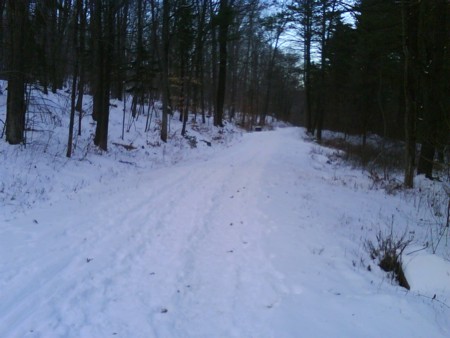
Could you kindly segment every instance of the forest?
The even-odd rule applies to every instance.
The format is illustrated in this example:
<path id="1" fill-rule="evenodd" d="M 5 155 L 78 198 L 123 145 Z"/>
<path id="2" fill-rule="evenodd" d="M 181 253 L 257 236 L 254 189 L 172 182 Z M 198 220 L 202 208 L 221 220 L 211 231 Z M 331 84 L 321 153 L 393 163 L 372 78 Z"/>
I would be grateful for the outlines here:
<path id="1" fill-rule="evenodd" d="M 450 337 L 450 0 L 0 0 L 0 337 L 284 337 Z"/>
<path id="2" fill-rule="evenodd" d="M 11 144 L 24 144 L 26 140 L 30 88 L 46 93 L 64 89 L 71 95 L 67 156 L 71 155 L 74 130 L 81 134 L 83 119 L 92 119 L 96 124 L 94 144 L 103 150 L 107 150 L 110 100 L 132 97 L 130 113 L 133 118 L 146 113 L 144 107 L 159 101 L 163 104 L 159 138 L 165 143 L 168 138 L 168 116 L 176 114 L 183 123 L 182 135 L 186 134 L 186 123 L 191 117 L 200 123 L 210 121 L 219 128 L 228 120 L 248 129 L 256 125 L 264 126 L 270 117 L 303 126 L 320 142 L 323 129 L 361 136 L 363 147 L 371 134 L 403 142 L 404 152 L 404 185 L 412 188 L 415 172 L 432 179 L 435 162 L 444 162 L 448 152 L 450 124 L 450 4 L 448 0 L 419 1 L 415 0 L 292 0 L 284 1 L 244 0 L 0 0 L 0 78 L 7 81 L 6 120 L 0 121 L 1 137 Z M 92 111 L 83 111 L 83 94 L 93 95 Z"/>

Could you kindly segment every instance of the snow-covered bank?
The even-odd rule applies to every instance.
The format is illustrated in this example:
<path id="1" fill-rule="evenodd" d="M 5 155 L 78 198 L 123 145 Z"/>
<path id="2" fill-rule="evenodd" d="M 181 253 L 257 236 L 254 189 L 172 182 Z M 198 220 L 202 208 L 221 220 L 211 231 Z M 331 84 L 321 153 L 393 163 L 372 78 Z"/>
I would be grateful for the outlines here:
<path id="1" fill-rule="evenodd" d="M 286 128 L 273 131 L 246 134 L 231 147 L 205 145 L 189 151 L 182 142 L 179 158 L 176 152 L 177 146 L 146 147 L 145 137 L 132 140 L 138 150 L 131 152 L 112 150 L 107 154 L 88 153 L 84 159 L 68 160 L 61 170 L 53 170 L 62 157 L 49 164 L 50 155 L 32 154 L 26 149 L 16 147 L 18 167 L 2 166 L 1 175 L 13 175 L 26 163 L 30 172 L 42 166 L 41 176 L 56 185 L 25 208 L 19 208 L 19 199 L 5 200 L 0 217 L 0 337 L 382 337 L 448 337 L 450 333 L 450 292 L 444 271 L 449 261 L 438 259 L 439 283 L 431 286 L 413 267 L 425 264 L 420 260 L 410 263 L 411 292 L 394 285 L 370 259 L 364 247 L 364 241 L 394 224 L 395 233 L 414 232 L 415 245 L 419 247 L 428 230 L 420 227 L 419 220 L 427 214 L 417 209 L 418 199 L 412 194 L 387 195 L 383 190 L 375 190 L 372 183 L 364 173 L 350 169 L 328 154 L 332 151 L 304 141 L 304 130 L 297 128 Z M 151 162 L 145 152 L 154 148 L 154 158 L 168 162 Z M 212 137 L 229 137 L 211 128 Z M 30 194 L 36 194 L 29 180 L 25 185 Z M 32 157 L 34 162 L 23 162 L 21 155 Z M 1 144 L 2 150 L 10 155 L 8 146 Z M 443 242 L 440 253 L 448 250 Z M 188 152 L 192 159 L 181 158 Z M 436 258 L 425 259 L 427 265 Z"/>
<path id="2" fill-rule="evenodd" d="M 227 124 L 223 131 L 215 128 L 209 123 L 205 125 L 190 120 L 186 139 L 180 135 L 182 126 L 178 119 L 178 115 L 171 116 L 169 122 L 170 141 L 166 144 L 159 139 L 159 129 L 161 116 L 158 103 L 151 107 L 149 117 L 140 115 L 134 120 L 129 112 L 131 98 L 126 102 L 127 116 L 123 119 L 123 102 L 112 100 L 111 105 L 109 132 L 109 152 L 102 152 L 93 145 L 95 126 L 89 113 L 92 109 L 92 99 L 89 95 L 84 97 L 84 114 L 81 125 L 81 135 L 78 137 L 78 115 L 75 125 L 73 154 L 71 159 L 66 158 L 70 105 L 70 97 L 63 91 L 48 96 L 34 89 L 29 109 L 26 136 L 26 146 L 10 146 L 5 143 L 3 138 L 0 142 L 0 203 L 7 208 L 5 212 L 22 211 L 42 202 L 49 203 L 60 199 L 62 195 L 69 197 L 80 190 L 98 183 L 105 184 L 105 181 L 119 179 L 127 173 L 133 173 L 172 165 L 181 161 L 206 158 L 219 149 L 230 146 L 233 142 L 238 141 L 242 132 L 231 124 Z M 0 128 L 6 119 L 6 93 L 0 96 Z"/>

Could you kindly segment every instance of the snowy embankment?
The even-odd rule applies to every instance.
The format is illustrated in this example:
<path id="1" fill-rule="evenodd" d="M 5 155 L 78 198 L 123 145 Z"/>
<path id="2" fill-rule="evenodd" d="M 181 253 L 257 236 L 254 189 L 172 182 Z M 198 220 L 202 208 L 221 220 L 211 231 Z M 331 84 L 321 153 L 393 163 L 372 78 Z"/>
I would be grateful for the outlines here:
<path id="1" fill-rule="evenodd" d="M 188 150 L 182 142 L 156 146 L 145 134 L 134 139 L 135 150 L 129 152 L 113 150 L 108 154 L 94 154 L 92 149 L 83 158 L 67 160 L 55 155 L 36 155 L 26 170 L 40 172 L 35 184 L 54 183 L 39 194 L 28 181 L 20 184 L 36 198 L 24 197 L 16 189 L 13 200 L 4 198 L 0 218 L 0 337 L 372 337 L 448 337 L 450 333 L 450 277 L 448 261 L 421 254 L 426 263 L 438 260 L 441 282 L 431 285 L 414 268 L 424 263 L 410 264 L 411 292 L 396 286 L 372 262 L 363 246 L 366 239 L 386 230 L 394 219 L 395 232 L 402 233 L 405 229 L 416 234 L 416 246 L 427 231 L 416 226 L 421 213 L 415 206 L 413 194 L 388 195 L 382 190 L 371 189 L 372 183 L 363 173 L 347 168 L 334 157 L 328 156 L 332 151 L 305 141 L 302 128 L 286 128 L 268 132 L 246 134 L 228 147 L 216 143 Z M 11 171 L 14 163 L 22 165 L 22 155 L 30 157 L 29 149 L 16 148 L 17 157 L 11 158 L 11 149 L 1 141 L 1 152 L 10 162 L 0 169 L 1 176 L 32 177 Z M 207 134 L 196 134 L 198 139 L 210 134 L 210 141 L 228 138 L 211 128 Z M 196 159 L 181 160 L 186 152 Z M 4 186 L 13 187 L 11 181 L 5 180 Z"/>

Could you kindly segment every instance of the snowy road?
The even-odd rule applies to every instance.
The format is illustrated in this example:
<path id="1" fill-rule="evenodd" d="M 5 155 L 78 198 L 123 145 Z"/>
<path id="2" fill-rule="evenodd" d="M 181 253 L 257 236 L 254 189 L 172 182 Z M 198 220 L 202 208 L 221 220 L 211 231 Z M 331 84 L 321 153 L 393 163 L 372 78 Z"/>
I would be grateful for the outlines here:
<path id="1" fill-rule="evenodd" d="M 34 209 L 23 215 L 2 215 L 0 222 L 0 337 L 337 337 L 445 337 L 450 327 L 438 316 L 429 315 L 430 306 L 386 282 L 387 286 L 374 285 L 372 274 L 352 265 L 361 246 L 358 217 L 373 217 L 382 207 L 395 209 L 395 205 L 385 207 L 382 193 L 374 197 L 345 185 L 335 183 L 333 170 L 319 154 L 312 162 L 310 151 L 312 144 L 304 143 L 300 129 L 290 128 L 274 132 L 246 134 L 242 142 L 205 161 L 193 161 L 162 169 L 121 177 L 113 182 L 97 184 L 49 206 Z"/>

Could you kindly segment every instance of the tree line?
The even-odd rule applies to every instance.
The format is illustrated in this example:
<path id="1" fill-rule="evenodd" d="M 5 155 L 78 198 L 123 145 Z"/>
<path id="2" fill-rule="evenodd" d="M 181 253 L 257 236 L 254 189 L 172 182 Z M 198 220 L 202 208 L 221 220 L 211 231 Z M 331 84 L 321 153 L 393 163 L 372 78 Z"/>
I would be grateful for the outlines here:
<path id="1" fill-rule="evenodd" d="M 245 126 L 263 121 L 268 114 L 284 120 L 292 119 L 298 109 L 295 107 L 300 91 L 298 56 L 282 51 L 274 43 L 276 27 L 270 24 L 277 15 L 272 4 L 257 0 L 54 0 L 43 1 L 22 0 L 0 0 L 0 76 L 8 81 L 6 140 L 12 144 L 24 143 L 27 85 L 32 85 L 45 93 L 54 92 L 69 84 L 72 95 L 70 130 L 71 136 L 77 115 L 80 133 L 81 126 L 83 93 L 93 94 L 92 118 L 96 123 L 95 144 L 102 149 L 107 150 L 109 110 L 110 99 L 123 99 L 125 95 L 132 96 L 131 112 L 135 118 L 144 105 L 158 98 L 163 104 L 161 139 L 167 141 L 167 120 L 169 114 L 179 114 L 184 134 L 188 115 L 192 114 L 204 123 L 212 116 L 214 125 L 223 127 L 224 119 L 233 119 Z"/>
<path id="2" fill-rule="evenodd" d="M 305 102 L 304 107 L 305 127 L 321 141 L 323 128 L 361 135 L 364 146 L 368 133 L 374 133 L 390 139 L 405 140 L 405 164 L 404 185 L 412 188 L 416 167 L 418 174 L 425 174 L 427 178 L 432 178 L 434 160 L 436 156 L 443 160 L 444 148 L 449 146 L 450 137 L 450 2 L 446 0 L 366 0 L 350 1 L 328 0 L 295 0 L 289 6 L 297 24 L 296 28 L 304 46 L 303 71 Z M 421 145 L 418 159 L 416 155 L 417 144 Z"/>
<path id="3" fill-rule="evenodd" d="M 178 114 L 185 134 L 189 114 L 203 123 L 212 117 L 215 126 L 222 126 L 226 118 L 247 127 L 265 123 L 269 116 L 305 126 L 320 142 L 324 128 L 362 136 L 363 145 L 370 133 L 405 141 L 405 186 L 412 187 L 415 169 L 431 178 L 435 155 L 442 157 L 444 148 L 449 143 L 450 119 L 450 60 L 449 53 L 450 31 L 450 3 L 446 0 L 421 1 L 413 0 L 293 0 L 279 1 L 244 0 L 0 0 L 0 77 L 8 80 L 7 116 L 5 123 L 6 141 L 12 144 L 24 143 L 28 85 L 48 93 L 70 85 L 71 104 L 68 151 L 70 157 L 74 125 L 81 133 L 82 119 L 88 113 L 96 123 L 95 145 L 107 150 L 110 98 L 122 100 L 127 96 L 132 96 L 131 113 L 134 118 L 142 113 L 144 105 L 159 99 L 162 103 L 160 138 L 167 142 L 168 115 Z M 86 92 L 94 97 L 92 112 L 83 112 L 83 96 Z M 417 143 L 421 145 L 418 159 L 416 155 Z"/>

